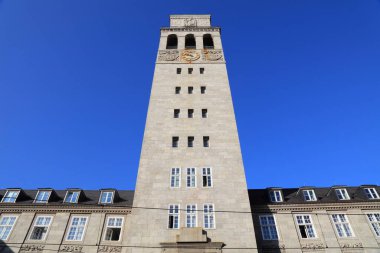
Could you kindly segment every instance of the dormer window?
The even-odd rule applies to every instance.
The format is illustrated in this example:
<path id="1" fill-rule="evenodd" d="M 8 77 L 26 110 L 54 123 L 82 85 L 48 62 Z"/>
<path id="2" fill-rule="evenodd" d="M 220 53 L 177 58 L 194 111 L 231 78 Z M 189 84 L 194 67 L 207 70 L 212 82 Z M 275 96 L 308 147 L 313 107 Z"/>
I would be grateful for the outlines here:
<path id="1" fill-rule="evenodd" d="M 340 189 L 335 189 L 336 195 L 339 200 L 350 200 L 350 198 L 346 189 L 344 188 Z"/>
<path id="2" fill-rule="evenodd" d="M 3 203 L 15 203 L 18 196 L 20 192 L 19 190 L 7 190 L 7 191 L 2 200 Z"/>
<path id="3" fill-rule="evenodd" d="M 79 195 L 80 195 L 80 191 L 67 191 L 64 201 L 64 203 L 78 203 Z"/>
<path id="4" fill-rule="evenodd" d="M 314 190 L 303 190 L 303 194 L 305 202 L 306 201 L 315 201 L 317 200 Z"/>
<path id="5" fill-rule="evenodd" d="M 49 198 L 51 193 L 51 191 L 41 191 L 39 190 L 35 198 L 35 203 L 48 203 Z"/>
<path id="6" fill-rule="evenodd" d="M 113 203 L 113 199 L 114 193 L 113 191 L 102 191 L 101 194 L 100 199 L 100 203 L 103 204 L 109 204 Z"/>
<path id="7" fill-rule="evenodd" d="M 271 202 L 280 202 L 284 201 L 282 199 L 281 191 L 279 190 L 273 190 L 269 192 L 269 194 Z"/>
<path id="8" fill-rule="evenodd" d="M 376 199 L 380 199 L 379 195 L 376 190 L 375 188 L 364 188 L 364 191 L 368 199 L 372 199 L 370 200 Z"/>

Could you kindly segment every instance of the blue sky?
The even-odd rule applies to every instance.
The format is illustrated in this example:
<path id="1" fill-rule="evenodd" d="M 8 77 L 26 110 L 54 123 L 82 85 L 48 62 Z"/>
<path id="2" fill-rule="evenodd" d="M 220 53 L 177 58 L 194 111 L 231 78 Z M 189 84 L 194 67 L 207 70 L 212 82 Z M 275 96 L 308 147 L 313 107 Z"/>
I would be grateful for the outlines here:
<path id="1" fill-rule="evenodd" d="M 160 26 L 168 26 L 168 14 L 197 13 L 211 13 L 213 25 L 222 26 L 222 39 L 226 57 L 248 184 L 249 188 L 263 188 L 271 186 L 296 187 L 305 185 L 326 186 L 340 184 L 355 185 L 380 183 L 380 1 L 372 0 L 268 0 L 236 1 L 195 0 L 191 2 L 162 0 L 142 1 L 115 0 L 111 1 L 87 0 L 76 1 L 0 0 L 0 188 L 13 187 L 31 188 L 44 187 L 62 188 L 77 187 L 92 189 L 111 187 L 122 189 L 134 189 L 158 42 Z"/>

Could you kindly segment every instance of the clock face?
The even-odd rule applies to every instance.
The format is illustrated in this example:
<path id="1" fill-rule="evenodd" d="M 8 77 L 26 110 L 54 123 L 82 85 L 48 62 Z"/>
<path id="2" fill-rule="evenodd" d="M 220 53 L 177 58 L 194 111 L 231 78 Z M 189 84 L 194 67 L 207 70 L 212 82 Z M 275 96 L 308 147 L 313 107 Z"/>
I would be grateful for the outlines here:
<path id="1" fill-rule="evenodd" d="M 198 60 L 200 58 L 200 54 L 198 53 L 194 50 L 184 50 L 181 55 L 181 59 L 184 61 L 188 62 L 192 62 Z"/>

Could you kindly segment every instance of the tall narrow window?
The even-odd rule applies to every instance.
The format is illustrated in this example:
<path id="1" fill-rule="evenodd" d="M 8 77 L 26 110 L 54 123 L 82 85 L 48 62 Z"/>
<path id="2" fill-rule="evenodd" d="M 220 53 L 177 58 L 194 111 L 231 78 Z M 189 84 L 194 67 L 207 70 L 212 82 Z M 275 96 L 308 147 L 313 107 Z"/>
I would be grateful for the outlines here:
<path id="1" fill-rule="evenodd" d="M 188 74 L 192 74 L 193 72 L 193 68 L 188 68 Z"/>
<path id="2" fill-rule="evenodd" d="M 82 241 L 83 239 L 85 228 L 87 221 L 87 217 L 74 216 L 71 221 L 66 240 L 71 241 Z"/>
<path id="3" fill-rule="evenodd" d="M 189 136 L 188 139 L 188 147 L 193 147 L 194 145 L 194 137 L 193 136 Z"/>
<path id="4" fill-rule="evenodd" d="M 119 241 L 120 239 L 121 231 L 123 223 L 123 218 L 121 217 L 108 217 L 107 222 L 106 231 L 105 235 L 104 240 L 109 241 Z"/>
<path id="5" fill-rule="evenodd" d="M 176 71 L 177 74 L 181 74 L 181 68 L 177 68 Z"/>
<path id="6" fill-rule="evenodd" d="M 64 203 L 77 203 L 78 201 L 80 192 L 78 191 L 67 191 L 64 201 Z"/>
<path id="7" fill-rule="evenodd" d="M 188 109 L 188 118 L 193 118 L 194 110 L 195 109 Z"/>
<path id="8" fill-rule="evenodd" d="M 314 190 L 303 190 L 303 194 L 305 202 L 306 201 L 315 201 L 317 200 Z"/>
<path id="9" fill-rule="evenodd" d="M 172 168 L 171 171 L 170 186 L 173 188 L 179 188 L 180 186 L 180 168 Z"/>
<path id="10" fill-rule="evenodd" d="M 202 168 L 202 183 L 203 187 L 212 187 L 212 172 L 211 168 Z"/>
<path id="11" fill-rule="evenodd" d="M 203 43 L 204 49 L 214 49 L 214 44 L 213 39 L 211 35 L 212 34 L 204 34 L 203 37 Z"/>
<path id="12" fill-rule="evenodd" d="M 208 114 L 208 113 L 207 109 L 202 109 L 202 118 L 207 118 Z"/>
<path id="13" fill-rule="evenodd" d="M 204 136 L 203 139 L 203 147 L 209 147 L 209 136 Z"/>
<path id="14" fill-rule="evenodd" d="M 270 190 L 270 194 L 269 192 L 271 202 L 282 202 L 282 198 L 281 191 L 279 190 L 272 190 L 271 192 Z"/>
<path id="15" fill-rule="evenodd" d="M 171 229 L 177 229 L 179 228 L 180 216 L 179 204 L 172 204 L 170 205 L 169 206 L 169 213 L 168 228 Z"/>
<path id="16" fill-rule="evenodd" d="M 193 34 L 187 34 L 185 37 L 185 49 L 195 49 L 196 47 L 196 43 L 195 38 Z"/>
<path id="17" fill-rule="evenodd" d="M 178 40 L 177 35 L 173 34 L 170 34 L 167 38 L 167 42 L 166 49 L 177 49 L 178 45 Z"/>
<path id="18" fill-rule="evenodd" d="M 17 217 L 15 216 L 11 216 L 5 215 L 7 216 L 2 216 L 0 220 L 0 240 L 6 241 L 8 238 L 13 229 L 14 226 L 17 219 Z"/>
<path id="19" fill-rule="evenodd" d="M 261 215 L 263 216 L 259 216 L 260 223 L 263 239 L 264 240 L 278 240 L 278 235 L 275 220 L 273 215 Z"/>
<path id="20" fill-rule="evenodd" d="M 3 203 L 15 203 L 18 196 L 20 192 L 20 191 L 7 190 L 7 191 L 2 200 Z"/>
<path id="21" fill-rule="evenodd" d="M 206 86 L 201 86 L 201 94 L 205 94 L 206 92 Z"/>
<path id="22" fill-rule="evenodd" d="M 188 188 L 192 188 L 196 187 L 196 169 L 194 168 L 187 168 L 186 183 Z"/>
<path id="23" fill-rule="evenodd" d="M 50 196 L 51 192 L 52 191 L 38 191 L 37 196 L 36 194 L 35 201 L 33 202 L 38 203 L 48 203 L 48 200 Z"/>
<path id="24" fill-rule="evenodd" d="M 177 148 L 178 146 L 179 141 L 179 137 L 178 136 L 174 136 L 173 138 L 172 136 L 172 147 Z"/>
<path id="25" fill-rule="evenodd" d="M 310 215 L 296 215 L 297 223 L 301 237 L 304 238 L 316 238 L 316 236 L 312 222 Z"/>
<path id="26" fill-rule="evenodd" d="M 214 205 L 212 204 L 204 204 L 204 228 L 207 229 L 211 229 L 215 228 L 215 220 Z"/>
<path id="27" fill-rule="evenodd" d="M 335 191 L 336 195 L 339 200 L 349 200 L 350 198 L 346 189 L 344 188 L 340 189 L 335 189 Z"/>
<path id="28" fill-rule="evenodd" d="M 365 188 L 364 191 L 366 195 L 368 198 L 369 199 L 379 199 L 379 196 L 375 188 Z"/>
<path id="29" fill-rule="evenodd" d="M 193 88 L 194 87 L 190 86 L 188 88 L 188 94 L 193 94 Z"/>
<path id="30" fill-rule="evenodd" d="M 380 237 L 380 213 L 370 213 L 372 214 L 367 214 L 367 217 L 371 225 L 374 232 L 377 237 Z"/>
<path id="31" fill-rule="evenodd" d="M 174 118 L 179 118 L 180 113 L 180 109 L 174 109 Z"/>
<path id="32" fill-rule="evenodd" d="M 338 236 L 342 238 L 349 237 L 353 237 L 353 234 L 348 220 L 345 214 L 333 214 L 332 217 Z"/>
<path id="33" fill-rule="evenodd" d="M 177 87 L 179 86 L 175 87 L 175 94 L 180 94 L 181 91 L 181 87 Z"/>
<path id="34" fill-rule="evenodd" d="M 196 205 L 194 204 L 190 204 L 186 206 L 186 227 L 190 228 L 192 227 L 196 227 L 197 225 L 197 216 Z"/>
<path id="35" fill-rule="evenodd" d="M 204 74 L 204 70 L 206 70 L 204 68 L 200 68 L 200 74 Z"/>
<path id="36" fill-rule="evenodd" d="M 113 200 L 114 192 L 112 191 L 103 191 L 101 192 L 100 201 L 98 201 L 102 204 L 109 204 L 113 202 Z"/>
<path id="37" fill-rule="evenodd" d="M 30 240 L 45 240 L 50 225 L 52 220 L 52 217 L 50 216 L 38 216 L 35 221 L 32 231 L 31 235 L 30 236 Z"/>

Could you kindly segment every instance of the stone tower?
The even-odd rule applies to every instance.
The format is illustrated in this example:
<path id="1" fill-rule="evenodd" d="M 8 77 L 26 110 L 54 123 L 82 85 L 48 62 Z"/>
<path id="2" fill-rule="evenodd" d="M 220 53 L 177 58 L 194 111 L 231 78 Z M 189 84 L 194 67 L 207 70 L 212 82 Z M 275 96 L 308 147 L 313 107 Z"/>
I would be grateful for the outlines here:
<path id="1" fill-rule="evenodd" d="M 126 236 L 127 245 L 136 247 L 129 248 L 129 252 L 221 252 L 222 248 L 232 252 L 257 252 L 252 218 L 238 135 L 224 56 L 220 36 L 220 28 L 211 26 L 210 15 L 170 15 L 170 27 L 162 28 L 151 93 L 137 180 L 132 214 L 129 223 Z"/>

